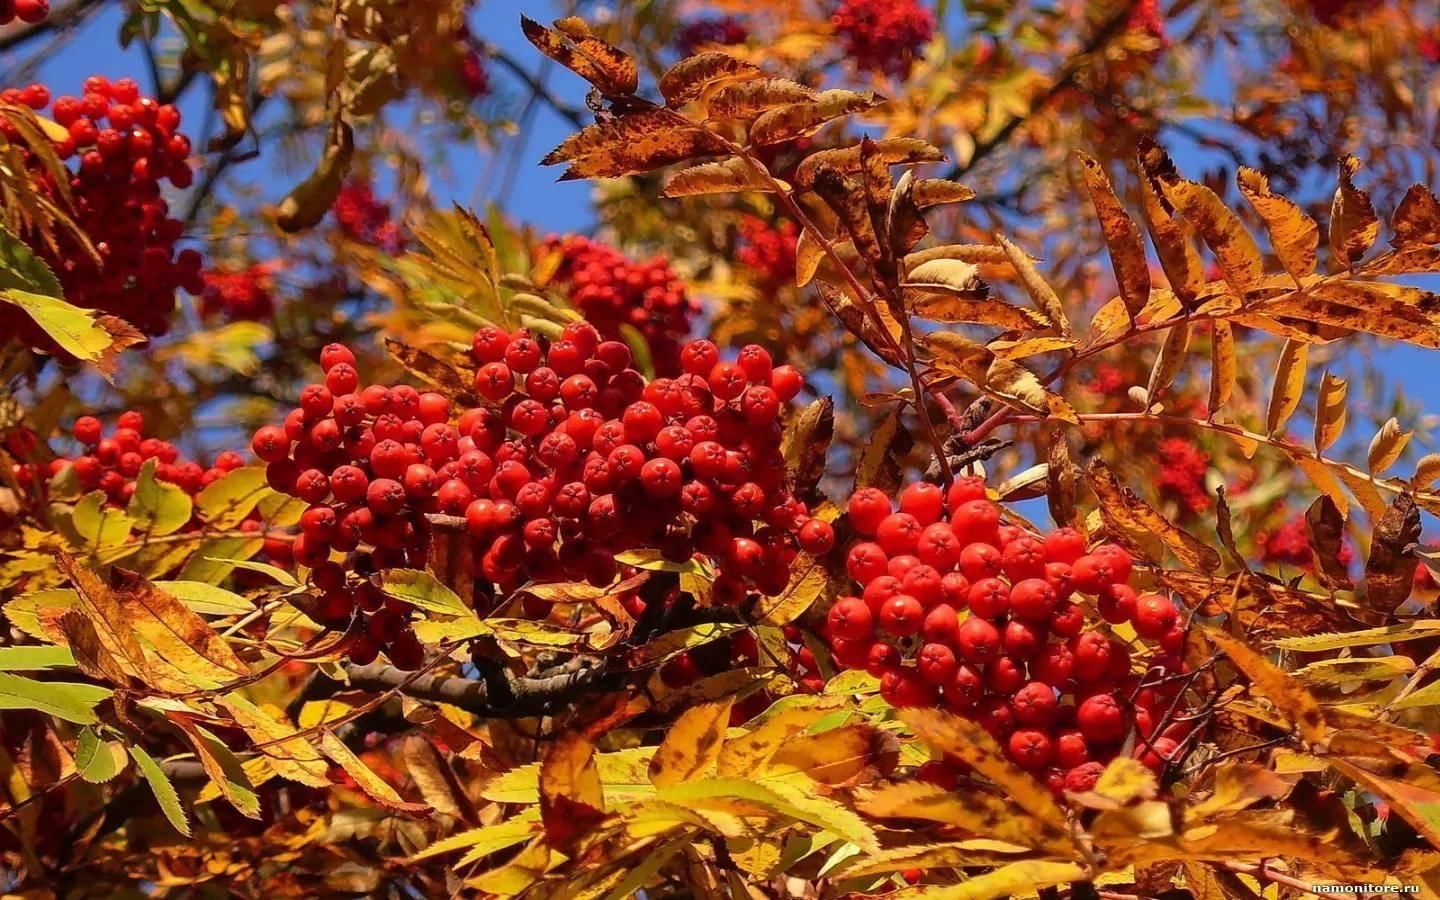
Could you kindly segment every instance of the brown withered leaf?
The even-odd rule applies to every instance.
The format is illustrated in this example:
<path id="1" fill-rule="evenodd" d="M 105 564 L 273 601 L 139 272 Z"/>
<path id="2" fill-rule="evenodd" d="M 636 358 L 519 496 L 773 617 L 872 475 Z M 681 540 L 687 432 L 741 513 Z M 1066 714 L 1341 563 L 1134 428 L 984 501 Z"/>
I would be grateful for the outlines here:
<path id="1" fill-rule="evenodd" d="M 989 296 L 989 287 L 980 279 L 978 268 L 975 264 L 958 259 L 938 258 L 922 262 L 909 268 L 904 285 L 906 289 L 929 292 L 938 292 L 968 300 L 986 300 Z M 1046 318 L 1044 322 L 1047 326 L 1051 323 Z"/>
<path id="2" fill-rule="evenodd" d="M 701 129 L 668 110 L 649 110 L 590 125 L 547 155 L 541 163 L 547 165 L 568 161 L 570 165 L 558 180 L 564 181 L 585 178 L 607 178 L 649 171 L 669 164 L 728 153 L 725 146 L 716 136 Z"/>
<path id="3" fill-rule="evenodd" d="M 1123 207 L 1102 165 L 1092 157 L 1082 152 L 1077 154 L 1082 166 L 1082 172 L 1105 239 L 1121 296 L 1132 319 L 1145 305 L 1148 299 L 1151 285 L 1150 273 L 1143 240 L 1138 227 Z"/>
<path id="4" fill-rule="evenodd" d="M 1301 737 L 1309 744 L 1322 744 L 1329 733 L 1320 704 L 1304 685 L 1263 657 L 1243 641 L 1216 629 L 1205 628 L 1204 636 L 1226 655 L 1241 673 L 1249 679 L 1255 689 L 1269 700 L 1284 719 L 1295 726 Z"/>
<path id="5" fill-rule="evenodd" d="M 1348 384 L 1346 380 L 1334 375 L 1327 370 L 1323 375 L 1317 399 L 1317 410 L 1315 419 L 1314 440 L 1317 453 L 1322 452 L 1336 442 L 1343 432 L 1347 415 L 1346 402 Z"/>
<path id="6" fill-rule="evenodd" d="M 958 183 L 939 179 L 927 178 L 917 180 L 914 189 L 914 202 L 919 209 L 925 209 L 938 205 L 969 201 L 977 195 L 974 190 Z"/>
<path id="7" fill-rule="evenodd" d="M 748 119 L 775 108 L 791 104 L 810 102 L 818 96 L 813 89 L 791 80 L 782 78 L 766 78 L 727 85 L 716 91 L 706 103 L 707 121 L 730 119 Z"/>
<path id="8" fill-rule="evenodd" d="M 736 79 L 752 79 L 764 77 L 764 72 L 756 66 L 733 55 L 716 51 L 710 51 L 680 60 L 666 71 L 659 80 L 658 88 L 668 107 L 676 108 L 700 97 L 710 88 Z"/>
<path id="9" fill-rule="evenodd" d="M 1051 417 L 1075 424 L 1079 421 L 1074 410 L 1064 398 L 1044 388 L 1037 376 L 1019 364 L 996 356 L 992 351 L 956 333 L 938 332 L 925 336 L 924 341 L 934 355 L 931 364 L 936 372 L 969 381 L 988 395 L 1017 409 L 1040 416 Z"/>
<path id="10" fill-rule="evenodd" d="M 1430 453 L 1422 457 L 1417 461 L 1414 474 L 1411 480 L 1412 489 L 1424 490 L 1440 479 L 1440 453 Z"/>
<path id="11" fill-rule="evenodd" d="M 898 765 L 900 754 L 900 743 L 893 733 L 865 722 L 853 722 L 813 734 L 805 734 L 785 743 L 770 760 L 768 771 L 778 774 L 801 773 L 819 783 L 836 787 L 869 782 L 893 772 Z"/>
<path id="12" fill-rule="evenodd" d="M 816 399 L 797 415 L 787 426 L 781 442 L 782 453 L 797 497 L 811 498 L 824 471 L 825 458 L 834 433 L 834 403 L 830 396 Z"/>
<path id="13" fill-rule="evenodd" d="M 1278 361 L 1266 413 L 1266 432 L 1272 436 L 1282 431 L 1290 416 L 1294 413 L 1303 397 L 1309 345 L 1288 339 L 1282 348 Z"/>
<path id="14" fill-rule="evenodd" d="M 817 290 L 825 304 L 850 332 L 860 339 L 871 351 L 891 365 L 903 369 L 904 363 L 896 351 L 900 337 L 898 326 L 888 333 L 882 333 L 874 321 L 858 303 L 839 288 L 824 281 L 816 282 Z"/>
<path id="15" fill-rule="evenodd" d="M 1073 333 L 1062 304 L 1057 294 L 1039 272 L 1030 256 L 1003 235 L 996 233 L 995 242 L 1002 248 L 1024 287 L 1036 306 L 1058 331 L 1062 337 L 1072 337 Z"/>
<path id="16" fill-rule="evenodd" d="M 789 707 L 767 714 L 748 726 L 748 732 L 726 740 L 720 751 L 716 766 L 719 776 L 750 776 L 763 770 L 781 747 L 821 719 L 846 704 L 846 698 L 836 695 L 823 695 L 807 699 L 803 704 Z"/>
<path id="17" fill-rule="evenodd" d="M 77 666 L 87 676 L 123 687 L 128 686 L 131 680 L 126 671 L 102 644 L 93 623 L 83 613 L 72 609 L 60 616 L 56 623 L 73 655 Z"/>
<path id="18" fill-rule="evenodd" d="M 249 667 L 242 662 L 222 636 L 201 617 L 173 596 L 157 587 L 138 573 L 115 567 L 110 572 L 110 587 L 131 626 L 164 659 L 193 678 L 209 680 L 221 684 L 250 675 Z"/>
<path id="19" fill-rule="evenodd" d="M 1393 466 L 1405 449 L 1413 433 L 1402 429 L 1397 418 L 1392 417 L 1384 422 L 1372 439 L 1367 452 L 1367 468 L 1371 475 L 1379 475 Z"/>
<path id="20" fill-rule="evenodd" d="M 916 181 L 913 169 L 906 169 L 897 182 L 884 215 L 883 233 L 889 243 L 891 255 L 900 259 L 929 234 L 929 227 L 914 198 Z M 867 158 L 872 166 L 879 160 L 875 154 Z"/>
<path id="21" fill-rule="evenodd" d="M 623 52 L 594 36 L 580 19 L 572 17 L 555 21 L 556 30 L 548 29 L 522 14 L 521 21 L 524 36 L 541 52 L 586 80 L 607 96 L 620 96 L 632 94 L 638 85 L 638 71 L 633 59 Z"/>
<path id="22" fill-rule="evenodd" d="M 1354 155 L 1348 155 L 1341 161 L 1339 169 L 1339 185 L 1332 203 L 1329 242 L 1336 261 L 1342 267 L 1353 267 L 1366 254 L 1376 241 L 1379 231 L 1379 220 L 1367 193 L 1355 187 L 1353 179 L 1360 167 L 1360 161 Z"/>
<path id="23" fill-rule="evenodd" d="M 1365 569 L 1365 590 L 1361 600 L 1368 609 L 1388 614 L 1392 613 L 1411 593 L 1415 562 L 1407 549 L 1419 540 L 1421 531 L 1420 513 L 1412 493 L 1405 491 L 1398 495 L 1376 522 Z"/>
<path id="24" fill-rule="evenodd" d="M 835 89 L 823 92 L 812 100 L 787 105 L 768 111 L 754 120 L 749 132 L 749 140 L 755 146 L 766 146 L 791 140 L 811 134 L 827 123 L 837 118 L 869 110 L 883 103 L 883 99 L 872 93 L 862 94 L 847 90 Z"/>
<path id="25" fill-rule="evenodd" d="M 1150 139 L 1146 138 L 1140 142 L 1137 160 L 1143 176 L 1140 180 L 1141 195 L 1147 225 L 1155 244 L 1157 255 L 1171 289 L 1183 305 L 1190 305 L 1205 286 L 1204 266 L 1193 242 L 1189 223 L 1175 217 L 1173 209 L 1162 194 L 1160 179 L 1179 180 L 1179 175 L 1167 153 Z"/>
<path id="26" fill-rule="evenodd" d="M 917 781 L 907 781 L 858 790 L 854 796 L 856 808 L 869 817 L 881 819 L 919 820 L 946 824 L 970 835 L 1038 849 L 1064 848 L 1067 836 L 1055 830 L 1053 826 L 1022 813 L 1004 798 L 972 789 L 952 793 L 938 786 Z"/>
<path id="27" fill-rule="evenodd" d="M 1309 323 L 1352 331 L 1360 331 L 1407 342 L 1433 349 L 1440 348 L 1440 295 L 1406 286 L 1373 282 L 1342 281 L 1320 284 L 1304 292 L 1293 292 L 1263 301 L 1261 305 L 1266 316 L 1289 319 L 1293 323 Z M 1320 334 L 1321 340 L 1332 340 L 1346 333 Z"/>
<path id="28" fill-rule="evenodd" d="M 1190 342 L 1190 326 L 1188 322 L 1182 322 L 1166 330 L 1165 338 L 1155 360 L 1145 389 L 1147 406 L 1159 402 L 1160 397 L 1171 385 L 1183 366 Z"/>
<path id="29" fill-rule="evenodd" d="M 968 299 L 952 294 L 916 290 L 907 285 L 904 294 L 911 314 L 916 317 L 939 323 L 954 324 L 964 323 L 988 325 L 1007 331 L 1031 332 L 1048 328 L 1049 322 L 1037 313 L 1025 307 L 1016 307 L 1001 300 L 985 297 L 989 289 L 980 281 L 977 299 Z"/>
<path id="30" fill-rule="evenodd" d="M 1237 568 L 1248 572 L 1250 568 L 1248 562 L 1237 547 L 1233 529 L 1232 515 L 1228 502 L 1225 485 L 1217 486 L 1216 511 L 1217 526 L 1216 531 L 1222 547 L 1232 562 Z"/>
<path id="31" fill-rule="evenodd" d="M 349 124 L 337 116 L 329 134 L 326 147 L 315 169 L 305 180 L 295 187 L 279 205 L 276 222 L 283 231 L 293 233 L 310 228 L 317 224 L 333 206 L 349 169 L 354 149 L 353 130 Z"/>
<path id="32" fill-rule="evenodd" d="M 923 265 L 938 260 L 956 260 L 976 265 L 1008 266 L 1008 259 L 1002 248 L 993 245 L 977 244 L 948 244 L 909 253 L 903 260 L 906 272 L 913 274 L 914 270 Z"/>
<path id="33" fill-rule="evenodd" d="M 1241 192 L 1255 209 L 1265 223 L 1273 248 L 1283 267 L 1297 281 L 1313 274 L 1316 265 L 1319 229 L 1315 221 L 1292 201 L 1271 191 L 1267 178 L 1256 170 L 1242 166 L 1237 173 L 1237 183 Z"/>
<path id="34" fill-rule="evenodd" d="M 960 762 L 995 784 L 1006 798 L 1008 805 L 1026 812 L 1040 828 L 1061 835 L 1055 847 L 1073 849 L 1074 843 L 1066 823 L 1066 817 L 1047 788 L 1033 777 L 1013 764 L 989 733 L 977 723 L 938 709 L 910 708 L 897 711 L 897 715 L 926 743 Z"/>
<path id="35" fill-rule="evenodd" d="M 862 184 L 834 169 L 823 168 L 816 175 L 814 190 L 836 214 L 852 241 L 857 251 L 873 266 L 888 258 L 888 242 L 882 249 Z"/>
<path id="36" fill-rule="evenodd" d="M 904 457 L 913 445 L 913 438 L 902 425 L 898 411 L 892 409 L 871 432 L 856 464 L 854 488 L 876 487 L 889 493 L 899 488 L 902 474 L 898 460 Z"/>
<path id="37" fill-rule="evenodd" d="M 808 189 L 813 186 L 815 177 L 821 167 L 827 167 L 848 175 L 856 174 L 861 170 L 860 145 L 854 145 L 817 151 L 804 158 L 795 168 L 794 181 L 798 187 Z M 945 156 L 941 150 L 928 142 L 915 138 L 886 138 L 873 141 L 875 155 L 889 166 L 944 161 Z"/>
<path id="38" fill-rule="evenodd" d="M 677 173 L 666 182 L 660 195 L 671 198 L 718 193 L 743 192 L 748 191 L 769 193 L 774 191 L 775 185 L 747 161 L 738 157 L 705 163 L 687 168 Z"/>
<path id="39" fill-rule="evenodd" d="M 123 607 L 106 582 L 95 573 L 64 552 L 55 555 L 59 568 L 72 582 L 78 597 L 78 609 L 92 625 L 101 648 L 127 674 L 145 684 L 163 691 L 183 692 L 196 686 L 159 660 L 154 662 L 147 655 Z"/>
<path id="40" fill-rule="evenodd" d="M 386 337 L 385 349 L 406 371 L 455 399 L 471 397 L 473 378 L 453 365 L 422 349 L 410 346 L 396 339 Z"/>
<path id="41" fill-rule="evenodd" d="M 1235 340 L 1232 327 L 1228 321 L 1216 320 L 1212 325 L 1211 358 L 1211 378 L 1208 409 L 1212 417 L 1228 404 L 1233 394 L 1237 379 L 1237 361 Z"/>
<path id="42" fill-rule="evenodd" d="M 367 797 L 390 813 L 413 818 L 423 818 L 431 815 L 435 810 L 429 804 L 405 801 L 398 792 L 372 769 L 331 731 L 321 731 L 318 744 L 321 751 L 347 774 Z"/>
<path id="43" fill-rule="evenodd" d="M 1161 180 L 1163 194 L 1186 218 L 1211 250 L 1226 282 L 1241 295 L 1260 286 L 1264 272 L 1263 257 L 1258 246 L 1241 221 L 1212 190 L 1196 182 L 1175 178 Z"/>
<path id="44" fill-rule="evenodd" d="M 1341 559 L 1345 521 L 1343 514 L 1328 496 L 1320 494 L 1306 511 L 1306 521 L 1312 553 L 1317 562 L 1316 575 L 1325 586 L 1333 590 L 1349 591 L 1355 587 Z"/>
<path id="45" fill-rule="evenodd" d="M 1417 183 L 1408 189 L 1392 216 L 1393 236 L 1390 243 L 1397 248 L 1423 247 L 1440 243 L 1440 201 L 1427 186 Z"/>
<path id="46" fill-rule="evenodd" d="M 1073 524 L 1077 518 L 1078 471 L 1071 458 L 1069 446 L 1063 429 L 1057 428 L 1052 432 L 1048 452 L 1047 481 L 1047 500 L 1052 519 L 1061 526 Z"/>
<path id="47" fill-rule="evenodd" d="M 1099 511 L 1108 531 L 1117 542 L 1145 556 L 1150 555 L 1144 543 L 1148 537 L 1156 537 L 1188 568 L 1212 572 L 1220 568 L 1221 560 L 1218 552 L 1169 520 L 1129 489 L 1121 485 L 1115 475 L 1103 461 L 1098 458 L 1092 461 L 1087 473 L 1087 479 L 1099 502 Z"/>
<path id="48" fill-rule="evenodd" d="M 580 732 L 568 731 L 552 744 L 541 763 L 539 777 L 541 815 L 547 839 L 556 848 L 571 848 L 604 817 L 605 804 L 604 793 L 593 744 Z"/>
<path id="49" fill-rule="evenodd" d="M 701 704 L 688 709 L 668 728 L 664 739 L 652 758 L 649 767 L 649 780 L 658 787 L 670 786 L 704 775 L 718 760 L 728 725 L 734 698 L 724 698 L 717 701 Z"/>

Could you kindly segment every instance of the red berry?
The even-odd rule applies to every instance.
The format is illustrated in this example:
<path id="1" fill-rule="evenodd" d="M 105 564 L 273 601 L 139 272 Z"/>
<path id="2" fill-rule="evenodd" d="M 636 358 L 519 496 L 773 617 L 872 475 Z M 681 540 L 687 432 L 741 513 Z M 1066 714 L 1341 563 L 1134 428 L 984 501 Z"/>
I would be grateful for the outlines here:
<path id="1" fill-rule="evenodd" d="M 875 535 L 882 522 L 891 514 L 891 504 L 889 498 L 880 490 L 873 488 L 864 488 L 852 494 L 847 508 L 852 526 L 862 535 Z"/>
<path id="2" fill-rule="evenodd" d="M 1124 736 L 1126 727 L 1123 709 L 1115 698 L 1108 694 L 1098 694 L 1087 699 L 1077 708 L 1077 725 L 1087 742 L 1101 744 L 1116 742 Z"/>
<path id="3" fill-rule="evenodd" d="M 1139 596 L 1135 603 L 1133 623 L 1136 634 L 1145 639 L 1158 639 L 1174 628 L 1178 622 L 1178 613 L 1170 599 L 1160 594 L 1148 593 Z"/>

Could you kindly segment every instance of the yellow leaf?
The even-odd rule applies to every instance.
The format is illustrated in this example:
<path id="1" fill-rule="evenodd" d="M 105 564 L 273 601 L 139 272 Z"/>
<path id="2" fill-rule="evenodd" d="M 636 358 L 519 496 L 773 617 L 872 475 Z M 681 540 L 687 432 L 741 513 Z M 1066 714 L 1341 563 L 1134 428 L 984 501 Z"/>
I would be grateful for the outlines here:
<path id="1" fill-rule="evenodd" d="M 757 146 L 766 146 L 787 141 L 813 133 L 826 123 L 836 118 L 869 110 L 881 104 L 883 100 L 872 93 L 862 94 L 846 90 L 827 90 L 812 100 L 786 105 L 767 111 L 754 120 L 749 131 L 750 142 Z"/>
<path id="2" fill-rule="evenodd" d="M 758 67 L 735 56 L 721 52 L 707 52 L 681 60 L 667 70 L 659 79 L 658 88 L 667 105 L 674 108 L 698 98 L 708 89 L 728 80 L 758 78 L 765 74 Z"/>
<path id="3" fill-rule="evenodd" d="M 1255 689 L 1271 701 L 1277 711 L 1296 727 L 1306 742 L 1313 744 L 1323 743 L 1328 731 L 1320 705 L 1313 695 L 1295 679 L 1265 659 L 1243 642 L 1216 629 L 1207 628 L 1204 633 L 1252 683 Z"/>
<path id="4" fill-rule="evenodd" d="M 292 233 L 308 229 L 318 223 L 333 206 L 349 168 L 354 149 L 353 131 L 350 125 L 337 115 L 329 134 L 327 145 L 315 169 L 305 180 L 295 187 L 279 206 L 276 222 L 283 231 Z"/>
<path id="5" fill-rule="evenodd" d="M 1394 235 L 1390 243 L 1397 248 L 1440 244 L 1440 202 L 1427 186 L 1416 183 L 1409 188 L 1394 212 L 1392 219 Z"/>
<path id="6" fill-rule="evenodd" d="M 318 750 L 295 732 L 294 728 L 282 714 L 258 706 L 236 693 L 230 693 L 217 698 L 216 703 L 230 713 L 236 722 L 255 742 L 258 750 L 264 755 L 277 775 L 311 787 L 325 787 L 329 785 L 328 767 Z"/>
<path id="7" fill-rule="evenodd" d="M 1221 559 L 1218 552 L 1171 521 L 1119 482 L 1108 466 L 1096 457 L 1088 471 L 1088 480 L 1099 501 L 1099 512 L 1112 537 L 1135 552 L 1147 555 L 1145 544 L 1149 538 L 1156 537 L 1189 568 L 1213 572 L 1220 567 Z"/>
<path id="8" fill-rule="evenodd" d="M 889 895 L 897 900 L 989 900 L 993 898 L 1031 895 L 1040 889 L 1056 885 L 1087 880 L 1086 868 L 1074 863 L 1029 860 L 1010 864 L 986 873 L 971 877 L 958 884 L 940 887 L 921 886 L 900 890 Z"/>
<path id="9" fill-rule="evenodd" d="M 720 161 L 700 164 L 680 171 L 666 183 L 661 195 L 670 198 L 708 194 L 750 191 L 759 192 L 774 192 L 775 185 L 746 160 L 736 157 Z"/>
<path id="10" fill-rule="evenodd" d="M 1367 468 L 1372 475 L 1379 475 L 1392 466 L 1403 452 L 1413 432 L 1401 430 L 1398 419 L 1392 417 L 1383 424 L 1370 443 L 1367 455 Z"/>
<path id="11" fill-rule="evenodd" d="M 843 174 L 856 174 L 862 171 L 860 144 L 850 146 L 820 150 L 804 158 L 796 167 L 794 176 L 797 186 L 807 189 L 813 187 L 815 177 L 821 167 L 831 168 Z M 871 157 L 888 165 L 911 165 L 919 163 L 944 161 L 944 155 L 936 146 L 916 138 L 884 138 L 871 142 Z"/>
<path id="12" fill-rule="evenodd" d="M 190 716 L 182 714 L 170 714 L 166 717 L 185 733 L 211 782 L 234 808 L 249 818 L 260 819 L 259 799 L 241 763 L 229 748 L 212 733 L 197 725 Z"/>
<path id="13" fill-rule="evenodd" d="M 342 741 L 331 732 L 321 731 L 319 743 L 320 750 L 333 762 L 344 770 L 367 796 L 389 812 L 411 817 L 427 817 L 435 811 L 428 804 L 406 802 L 394 788 L 382 779 Z"/>
<path id="14" fill-rule="evenodd" d="M 1159 195 L 1161 178 L 1179 179 L 1174 164 L 1163 150 L 1152 142 L 1144 141 L 1137 157 L 1144 177 L 1140 179 L 1141 196 L 1147 225 L 1154 241 L 1156 252 L 1171 289 L 1183 304 L 1191 303 L 1205 286 L 1204 267 L 1192 240 L 1192 232 L 1187 222 L 1175 217 L 1170 208 Z"/>
<path id="15" fill-rule="evenodd" d="M 1162 181 L 1164 194 L 1186 218 L 1213 252 L 1226 282 L 1242 296 L 1248 291 L 1260 286 L 1263 275 L 1263 258 L 1257 245 L 1240 220 L 1213 191 L 1203 185 L 1177 178 Z"/>
<path id="16" fill-rule="evenodd" d="M 1323 375 L 1318 397 L 1314 439 L 1317 452 L 1322 452 L 1336 442 L 1343 432 L 1346 418 L 1347 381 L 1327 371 Z"/>
<path id="17" fill-rule="evenodd" d="M 726 698 L 721 700 L 696 706 L 683 713 L 668 730 L 664 739 L 652 758 L 649 770 L 651 781 L 658 787 L 667 787 L 705 774 L 718 761 L 734 699 Z"/>
<path id="18" fill-rule="evenodd" d="M 173 596 L 160 589 L 138 574 L 116 567 L 111 572 L 111 589 L 132 628 L 169 663 L 192 680 L 197 688 L 211 688 L 249 675 L 250 671 L 230 647 L 227 641 L 203 619 Z"/>
<path id="19" fill-rule="evenodd" d="M 539 781 L 542 816 L 547 822 L 547 832 L 551 814 L 572 814 L 574 806 L 581 805 L 595 811 L 603 811 L 605 807 L 604 793 L 593 744 L 581 733 L 572 731 L 564 735 L 551 746 L 540 766 Z"/>
<path id="20" fill-rule="evenodd" d="M 1354 155 L 1348 155 L 1341 161 L 1339 171 L 1339 185 L 1332 203 L 1329 237 L 1330 246 L 1337 262 L 1343 267 L 1353 267 L 1373 245 L 1379 234 L 1379 222 L 1368 195 L 1353 185 L 1353 177 L 1359 170 L 1360 162 Z"/>
<path id="21" fill-rule="evenodd" d="M 1052 417 L 1075 424 L 1079 421 L 1074 410 L 1064 398 L 1044 388 L 1037 377 L 1027 369 L 1012 361 L 998 357 L 986 348 L 954 332 L 935 332 L 924 339 L 935 356 L 932 364 L 937 371 L 969 381 L 1000 401 L 1026 412 L 1045 417 Z"/>
<path id="22" fill-rule="evenodd" d="M 937 750 L 953 757 L 995 784 L 1010 803 L 1027 813 L 1043 827 L 1067 835 L 1066 844 L 1071 845 L 1066 817 L 1047 787 L 1012 763 L 992 737 L 977 723 L 937 709 L 912 708 L 899 710 L 897 714 L 917 735 Z"/>
<path id="23" fill-rule="evenodd" d="M 756 605 L 753 614 L 760 623 L 772 625 L 784 625 L 797 619 L 828 593 L 833 593 L 829 576 L 822 561 L 804 554 L 797 557 L 791 568 L 790 582 L 779 594 L 762 597 Z"/>
<path id="24" fill-rule="evenodd" d="M 1303 398 L 1308 352 L 1308 345 L 1292 340 L 1287 340 L 1279 356 L 1266 415 L 1266 432 L 1272 436 L 1280 432 Z"/>
<path id="25" fill-rule="evenodd" d="M 1265 176 L 1254 169 L 1242 166 L 1237 173 L 1237 182 L 1242 193 L 1264 221 L 1277 257 L 1288 273 L 1298 282 L 1315 271 L 1319 226 L 1296 204 L 1287 198 L 1272 192 Z"/>
<path id="26" fill-rule="evenodd" d="M 717 773 L 722 776 L 752 776 L 762 770 L 783 744 L 804 731 L 823 717 L 844 705 L 845 697 L 831 695 L 798 699 L 791 705 L 774 707 L 751 725 L 746 733 L 727 739 L 721 748 L 717 760 Z"/>
<path id="27" fill-rule="evenodd" d="M 1087 154 L 1076 153 L 1082 165 L 1082 172 L 1108 248 L 1121 297 L 1132 320 L 1147 303 L 1151 282 L 1144 244 L 1137 225 L 1125 210 L 1101 164 Z"/>
<path id="28" fill-rule="evenodd" d="M 1222 320 L 1216 320 L 1212 326 L 1211 367 L 1211 382 L 1208 409 L 1213 416 L 1227 404 L 1233 395 L 1237 377 L 1237 365 L 1235 341 L 1230 323 Z"/>
<path id="29" fill-rule="evenodd" d="M 1146 406 L 1156 404 L 1159 398 L 1171 385 L 1183 366 L 1190 341 L 1190 327 L 1188 322 L 1182 322 L 1166 330 L 1165 339 L 1155 360 L 1146 387 Z"/>
<path id="30" fill-rule="evenodd" d="M 796 273 L 795 282 L 797 287 L 803 287 L 813 279 L 820 265 L 826 254 L 824 247 L 809 227 L 801 230 L 797 239 L 796 252 Z"/>
<path id="31" fill-rule="evenodd" d="M 775 108 L 791 104 L 810 102 L 816 98 L 816 92 L 809 87 L 784 78 L 767 78 L 728 85 L 720 88 L 706 102 L 707 121 L 730 119 L 748 119 Z"/>
<path id="32" fill-rule="evenodd" d="M 1057 329 L 1062 337 L 1072 337 L 1072 331 L 1060 300 L 1053 288 L 1046 282 L 1039 272 L 1030 256 L 1003 235 L 997 234 L 995 238 L 996 242 L 1005 252 L 1007 257 L 1019 276 L 1022 284 L 1039 310 Z"/>
<path id="33" fill-rule="evenodd" d="M 1069 841 L 1066 833 L 1024 814 L 1004 798 L 971 789 L 960 792 L 949 792 L 937 786 L 917 781 L 907 781 L 859 790 L 855 795 L 856 807 L 866 815 L 881 819 L 918 819 L 945 824 L 977 836 L 1038 849 L 1060 848 L 1068 850 Z"/>
<path id="34" fill-rule="evenodd" d="M 521 19 L 522 29 L 527 39 L 540 51 L 588 81 L 605 94 L 614 96 L 633 93 L 638 83 L 638 71 L 635 63 L 629 56 L 591 34 L 583 21 L 575 17 L 556 20 L 554 32 L 523 15 Z"/>

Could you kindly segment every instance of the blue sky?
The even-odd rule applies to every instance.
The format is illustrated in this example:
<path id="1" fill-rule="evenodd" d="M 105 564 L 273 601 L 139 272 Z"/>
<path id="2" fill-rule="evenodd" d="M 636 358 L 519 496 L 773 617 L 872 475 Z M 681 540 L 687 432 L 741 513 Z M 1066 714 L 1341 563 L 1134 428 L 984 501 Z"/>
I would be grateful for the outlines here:
<path id="1" fill-rule="evenodd" d="M 542 155 L 571 132 L 570 124 L 544 104 L 536 114 L 520 164 L 514 168 L 514 182 L 505 193 L 510 214 L 545 231 L 586 230 L 593 222 L 589 184 L 555 182 L 558 171 L 535 165 Z M 0 69 L 14 84 L 17 77 L 37 75 L 59 93 L 76 90 L 88 74 L 129 75 L 145 83 L 145 63 L 137 50 L 121 51 L 115 38 L 121 19 L 119 9 L 111 8 L 74 35 L 61 50 L 40 60 L 33 59 L 36 45 L 0 55 Z M 1376 347 L 1374 359 L 1379 370 L 1424 410 L 1440 412 L 1440 384 L 1433 354 L 1405 345 L 1386 343 Z M 522 37 L 517 21 L 521 12 L 543 21 L 554 16 L 554 4 L 508 0 L 487 0 L 475 16 L 474 29 L 534 72 L 542 58 Z M 484 155 L 471 147 L 454 152 L 449 165 L 456 177 L 435 187 L 442 200 L 452 199 L 470 206 L 483 206 L 490 200 L 480 176 L 486 171 Z M 1214 159 L 1209 152 L 1181 140 L 1171 140 L 1170 147 L 1182 169 L 1194 175 Z M 298 177 L 295 173 L 276 174 L 277 163 L 263 158 L 247 163 L 249 177 L 275 185 L 276 197 Z M 579 108 L 584 92 L 578 79 L 553 66 L 547 81 L 553 92 Z M 1231 89 L 1224 64 L 1217 64 L 1207 78 L 1206 91 L 1219 100 Z M 203 113 L 207 98 L 193 91 L 182 108 L 192 128 Z M 496 66 L 492 76 L 513 99 L 524 89 Z M 1342 369 L 1354 363 L 1349 359 L 1335 364 Z"/>

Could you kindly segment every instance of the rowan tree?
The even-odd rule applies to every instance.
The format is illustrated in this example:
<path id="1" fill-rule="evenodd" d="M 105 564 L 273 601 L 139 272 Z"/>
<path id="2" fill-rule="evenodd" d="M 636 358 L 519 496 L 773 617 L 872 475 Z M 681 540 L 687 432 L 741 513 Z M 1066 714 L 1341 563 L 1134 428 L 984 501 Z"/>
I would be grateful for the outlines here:
<path id="1" fill-rule="evenodd" d="M 7 81 L 0 89 L 0 804 L 0 885 L 16 896 L 268 896 L 1100 898 L 1305 896 L 1338 885 L 1440 892 L 1439 552 L 1425 538 L 1440 503 L 1426 410 L 1394 383 L 1412 353 L 1440 349 L 1440 204 L 1432 190 L 1440 17 L 1424 2 L 1018 2 L 652 3 L 509 23 L 458 0 L 180 3 L 0 2 Z M 594 233 L 545 233 L 513 200 L 518 167 L 557 166 L 560 181 L 593 182 Z M 135 71 L 50 84 L 25 73 L 100 33 L 126 47 Z M 479 145 L 483 209 L 449 202 L 445 176 Z M 548 154 L 533 142 L 540 110 L 574 126 Z"/>

